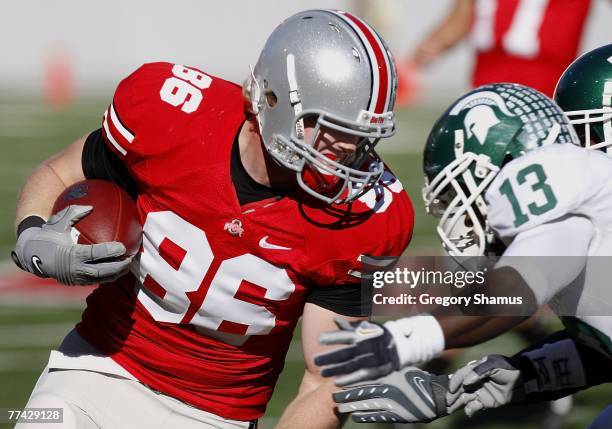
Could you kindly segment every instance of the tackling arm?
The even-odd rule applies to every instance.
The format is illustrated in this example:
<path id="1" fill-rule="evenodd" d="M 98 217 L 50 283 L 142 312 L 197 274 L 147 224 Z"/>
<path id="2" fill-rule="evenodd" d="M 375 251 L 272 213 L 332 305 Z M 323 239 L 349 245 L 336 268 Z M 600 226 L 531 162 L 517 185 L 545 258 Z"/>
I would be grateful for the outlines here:
<path id="1" fill-rule="evenodd" d="M 316 357 L 317 364 L 323 365 L 322 374 L 326 376 L 343 376 L 338 385 L 344 385 L 343 380 L 348 378 L 352 383 L 381 376 L 405 366 L 427 361 L 438 355 L 445 349 L 472 346 L 500 335 L 523 321 L 578 276 L 584 267 L 589 245 L 594 233 L 594 227 L 588 219 L 576 215 L 542 225 L 517 235 L 494 269 L 487 274 L 485 290 L 489 296 L 519 295 L 526 299 L 518 316 L 505 316 L 498 306 L 482 305 L 474 308 L 478 315 L 464 316 L 419 315 L 385 323 L 378 333 L 369 328 L 360 334 L 358 325 L 353 328 L 356 333 L 354 342 L 348 343 L 340 336 L 331 336 L 331 342 L 328 333 L 322 338 L 327 344 L 351 344 L 345 348 L 324 353 Z M 564 257 L 563 263 L 545 263 L 529 255 L 552 257 Z M 382 347 L 395 352 L 384 354 L 370 352 Z M 354 368 L 354 358 L 360 358 L 361 368 Z M 466 287 L 465 294 L 472 294 Z M 392 336 L 392 343 L 387 339 Z"/>
<path id="2" fill-rule="evenodd" d="M 437 317 L 445 334 L 447 348 L 464 347 L 475 345 L 490 339 L 512 328 L 536 312 L 537 308 L 546 303 L 557 293 L 579 276 L 585 265 L 590 243 L 594 234 L 594 227 L 588 219 L 578 216 L 569 216 L 559 220 L 543 224 L 518 234 L 514 239 L 492 271 L 486 275 L 486 285 L 482 288 L 490 296 L 521 296 L 524 301 L 517 316 L 505 316 L 509 314 L 517 314 L 516 310 L 505 311 L 501 306 L 488 306 L 482 305 L 469 307 L 479 316 L 461 317 Z"/>
<path id="3" fill-rule="evenodd" d="M 286 409 L 275 429 L 298 429 L 303 428 L 330 429 L 339 428 L 344 420 L 336 413 L 334 401 L 332 399 L 332 393 L 338 390 L 331 379 L 325 379 L 319 373 L 318 369 L 314 364 L 314 355 L 329 348 L 319 344 L 318 337 L 321 332 L 335 329 L 334 318 L 341 317 L 348 320 L 362 320 L 363 318 L 339 316 L 337 313 L 307 302 L 304 308 L 302 323 L 302 345 L 306 368 L 297 396 L 293 400 Z"/>
<path id="4" fill-rule="evenodd" d="M 541 342 L 509 358 L 499 355 L 489 355 L 477 362 L 473 362 L 458 370 L 451 378 L 451 389 L 462 389 L 469 393 L 464 393 L 465 411 L 470 416 L 481 410 L 511 404 L 530 403 L 557 399 L 592 386 L 612 381 L 612 376 L 606 371 L 601 369 L 610 366 L 610 357 L 571 338 L 566 331 L 559 331 Z"/>

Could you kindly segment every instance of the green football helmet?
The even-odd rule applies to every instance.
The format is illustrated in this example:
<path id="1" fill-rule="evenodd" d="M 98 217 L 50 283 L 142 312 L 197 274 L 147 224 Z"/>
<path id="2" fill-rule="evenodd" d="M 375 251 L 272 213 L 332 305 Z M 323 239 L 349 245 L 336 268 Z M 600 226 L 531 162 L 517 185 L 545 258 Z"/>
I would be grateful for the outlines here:
<path id="1" fill-rule="evenodd" d="M 612 155 L 612 43 L 588 52 L 577 59 L 565 70 L 558 82 L 555 91 L 554 98 L 557 103 L 565 112 L 576 129 L 582 145 L 588 148 L 604 150 L 608 155 Z"/>
<path id="2" fill-rule="evenodd" d="M 494 253 L 495 238 L 487 223 L 487 208 L 484 198 L 484 193 L 499 171 L 507 163 L 533 149 L 553 143 L 578 143 L 577 137 L 568 119 L 557 105 L 550 99 L 534 89 L 519 84 L 504 83 L 482 86 L 459 98 L 436 122 L 428 138 L 424 152 L 424 164 L 425 184 L 423 190 L 423 199 L 428 213 L 440 218 L 437 232 L 446 251 L 452 256 L 480 256 Z"/>

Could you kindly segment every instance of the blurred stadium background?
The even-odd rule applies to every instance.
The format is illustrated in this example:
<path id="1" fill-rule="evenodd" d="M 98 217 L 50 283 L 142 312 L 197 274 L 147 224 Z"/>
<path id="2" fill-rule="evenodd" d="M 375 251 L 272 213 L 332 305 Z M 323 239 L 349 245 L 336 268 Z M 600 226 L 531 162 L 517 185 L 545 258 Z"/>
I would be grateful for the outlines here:
<path id="1" fill-rule="evenodd" d="M 0 408 L 23 406 L 48 357 L 49 349 L 56 347 L 80 316 L 87 289 L 63 288 L 59 293 L 29 276 L 19 274 L 9 261 L 9 253 L 14 241 L 13 217 L 17 193 L 24 179 L 36 164 L 80 136 L 99 127 L 101 114 L 111 99 L 114 87 L 120 79 L 144 62 L 163 60 L 195 66 L 214 74 L 239 83 L 246 76 L 268 34 L 282 19 L 299 10 L 313 7 L 346 9 L 365 16 L 384 36 L 398 59 L 408 56 L 416 44 L 440 18 L 450 4 L 450 0 L 423 2 L 415 0 L 346 0 L 342 1 L 272 0 L 249 1 L 237 0 L 212 1 L 180 0 L 172 2 L 136 0 L 125 2 L 114 0 L 94 4 L 75 0 L 25 0 L 4 4 L 0 20 L 3 59 L 0 68 L 0 262 L 0 305 Z M 417 215 L 414 239 L 408 251 L 412 254 L 434 254 L 440 252 L 432 221 L 425 216 L 420 198 L 421 176 L 420 151 L 431 126 L 446 104 L 466 89 L 471 65 L 469 48 L 463 45 L 430 67 L 425 75 L 419 76 L 407 70 L 404 81 L 407 85 L 406 104 L 398 110 L 400 130 L 392 140 L 381 145 L 379 150 L 403 182 L 414 202 Z M 304 368 L 297 336 L 288 354 L 286 366 L 262 424 L 262 429 L 271 427 L 297 389 Z M 512 409 L 506 418 L 492 422 L 480 419 L 467 422 L 459 417 L 442 419 L 428 427 L 506 428 L 521 426 L 525 429 L 540 427 L 535 421 L 541 409 Z M 594 1 L 582 47 L 583 51 L 611 41 L 612 8 L 607 0 Z M 612 388 L 604 386 L 576 395 L 576 407 L 570 417 L 571 428 L 582 428 L 612 399 Z M 491 353 L 512 353 L 522 346 L 511 334 L 469 351 L 460 362 Z M 346 427 L 366 427 L 350 424 Z"/>

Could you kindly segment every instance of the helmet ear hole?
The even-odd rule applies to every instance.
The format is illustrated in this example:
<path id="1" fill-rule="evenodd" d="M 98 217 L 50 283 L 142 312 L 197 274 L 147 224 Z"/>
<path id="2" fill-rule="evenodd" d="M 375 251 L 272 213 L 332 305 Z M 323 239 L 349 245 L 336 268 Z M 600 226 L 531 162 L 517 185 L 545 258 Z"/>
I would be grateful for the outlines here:
<path id="1" fill-rule="evenodd" d="M 269 88 L 268 81 L 264 80 L 263 84 L 264 88 L 264 96 L 268 107 L 272 108 L 277 104 L 278 100 L 276 94 L 270 89 Z"/>
<path id="2" fill-rule="evenodd" d="M 269 107 L 272 108 L 277 104 L 277 98 L 274 92 L 268 90 L 264 92 L 266 102 Z"/>

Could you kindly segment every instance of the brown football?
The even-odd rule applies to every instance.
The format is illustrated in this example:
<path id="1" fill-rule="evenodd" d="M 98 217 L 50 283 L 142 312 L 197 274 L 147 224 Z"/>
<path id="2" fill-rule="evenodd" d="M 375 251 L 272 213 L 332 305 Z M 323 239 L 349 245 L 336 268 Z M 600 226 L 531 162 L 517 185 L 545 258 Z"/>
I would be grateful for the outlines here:
<path id="1" fill-rule="evenodd" d="M 77 222 L 74 227 L 78 233 L 77 242 L 83 244 L 93 244 L 114 241 L 122 242 L 125 246 L 127 255 L 136 254 L 140 249 L 142 234 L 142 228 L 138 211 L 135 203 L 127 192 L 112 182 L 101 180 L 85 180 L 74 184 L 66 189 L 57 199 L 53 208 L 54 214 L 71 205 L 86 205 L 93 206 L 93 211 Z"/>

